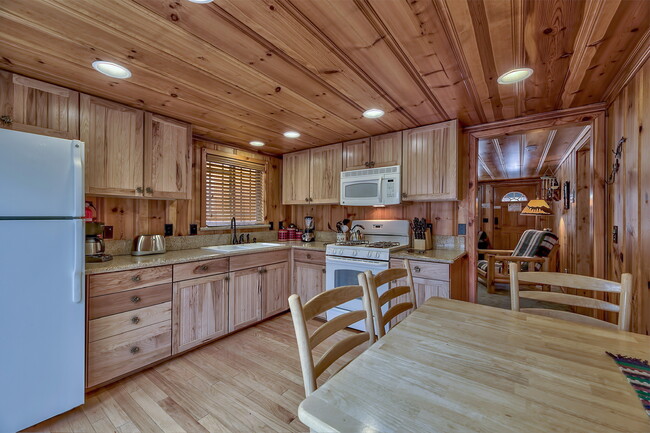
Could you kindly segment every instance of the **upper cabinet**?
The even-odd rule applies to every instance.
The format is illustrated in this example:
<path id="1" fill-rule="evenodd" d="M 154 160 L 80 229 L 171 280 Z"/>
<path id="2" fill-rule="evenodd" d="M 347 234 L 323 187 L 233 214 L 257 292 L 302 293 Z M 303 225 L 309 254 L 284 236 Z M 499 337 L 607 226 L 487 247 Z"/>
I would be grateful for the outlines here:
<path id="1" fill-rule="evenodd" d="M 26 132 L 70 139 L 79 139 L 79 94 L 75 91 L 18 75 L 5 71 L 0 71 L 0 127 Z"/>
<path id="2" fill-rule="evenodd" d="M 152 113 L 145 113 L 144 175 L 145 196 L 153 198 L 176 199 L 191 199 L 191 125 L 172 119 Z"/>
<path id="3" fill-rule="evenodd" d="M 403 131 L 402 194 L 402 201 L 411 201 L 458 200 L 458 165 L 457 120 L 445 122 Z"/>
<path id="4" fill-rule="evenodd" d="M 338 204 L 340 193 L 340 174 L 342 167 L 342 143 L 330 145 L 283 155 L 283 204 Z"/>
<path id="5" fill-rule="evenodd" d="M 310 150 L 304 150 L 283 155 L 283 177 L 282 190 L 283 204 L 309 204 L 310 188 L 309 176 L 310 170 Z"/>
<path id="6" fill-rule="evenodd" d="M 81 103 L 80 139 L 85 142 L 86 160 L 85 172 L 86 186 L 86 192 L 95 195 L 107 195 L 140 197 L 144 196 L 143 171 L 144 131 L 144 111 L 88 95 L 81 94 Z"/>
<path id="7" fill-rule="evenodd" d="M 400 165 L 402 158 L 402 131 L 396 132 L 360 139 L 350 141 L 343 143 L 343 170 L 351 170 L 389 166 Z"/>
<path id="8" fill-rule="evenodd" d="M 310 203 L 315 204 L 338 204 L 340 200 L 340 175 L 342 167 L 342 144 L 339 143 L 331 145 L 318 147 L 310 150 L 311 154 L 310 163 Z"/>

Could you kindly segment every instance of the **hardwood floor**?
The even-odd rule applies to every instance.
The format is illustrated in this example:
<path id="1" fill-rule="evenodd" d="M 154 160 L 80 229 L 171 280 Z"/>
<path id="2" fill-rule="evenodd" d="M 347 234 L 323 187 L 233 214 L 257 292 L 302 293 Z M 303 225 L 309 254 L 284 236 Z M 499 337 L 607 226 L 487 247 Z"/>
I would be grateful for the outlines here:
<path id="1" fill-rule="evenodd" d="M 290 314 L 287 313 L 220 340 L 88 394 L 84 405 L 25 430 L 29 432 L 117 432 L 121 433 L 148 432 L 304 432 L 309 430 L 297 418 L 297 406 L 305 398 L 295 337 Z M 355 331 L 346 331 L 324 342 L 316 351 L 320 357 L 333 343 Z M 335 371 L 365 349 L 363 345 L 341 358 L 329 371 Z M 320 322 L 309 323 L 310 333 Z M 319 381 L 319 385 L 329 377 L 327 371 Z"/>

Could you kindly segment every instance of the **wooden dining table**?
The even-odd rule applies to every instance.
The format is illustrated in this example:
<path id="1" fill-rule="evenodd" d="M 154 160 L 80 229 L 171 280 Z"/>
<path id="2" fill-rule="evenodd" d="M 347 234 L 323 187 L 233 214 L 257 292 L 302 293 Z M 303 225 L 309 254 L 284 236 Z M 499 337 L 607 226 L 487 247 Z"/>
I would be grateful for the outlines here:
<path id="1" fill-rule="evenodd" d="M 514 432 L 518 433 L 581 432 L 650 432 L 650 419 L 629 383 L 605 351 L 650 360 L 650 336 L 589 326 L 556 319 L 441 298 L 430 298 L 386 335 L 321 386 L 299 405 L 299 419 L 315 432 Z"/>

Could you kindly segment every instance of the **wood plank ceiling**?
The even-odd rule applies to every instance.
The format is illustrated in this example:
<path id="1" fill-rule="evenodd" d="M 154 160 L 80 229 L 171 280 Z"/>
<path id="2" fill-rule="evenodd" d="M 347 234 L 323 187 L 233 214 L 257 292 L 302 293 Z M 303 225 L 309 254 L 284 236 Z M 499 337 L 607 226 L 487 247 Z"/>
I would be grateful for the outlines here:
<path id="1" fill-rule="evenodd" d="M 264 140 L 267 152 L 280 153 L 458 118 L 465 126 L 600 102 L 624 61 L 636 50 L 647 48 L 650 22 L 650 2 L 642 0 L 220 0 L 204 6 L 184 0 L 0 0 L 0 67 L 194 123 L 196 133 L 225 142 L 248 146 L 249 140 Z M 113 61 L 128 67 L 134 75 L 128 80 L 113 80 L 90 69 L 91 62 L 97 59 Z M 531 67 L 536 72 L 527 82 L 509 86 L 497 85 L 497 76 L 518 65 Z M 371 106 L 383 109 L 387 114 L 379 120 L 364 119 L 360 113 Z M 293 140 L 282 137 L 285 130 L 298 130 L 303 136 Z"/>
<path id="2" fill-rule="evenodd" d="M 483 181 L 540 177 L 545 174 L 552 174 L 575 144 L 589 138 L 589 125 L 575 125 L 553 129 L 541 129 L 533 130 L 520 134 L 509 134 L 488 139 L 479 139 L 479 181 Z"/>

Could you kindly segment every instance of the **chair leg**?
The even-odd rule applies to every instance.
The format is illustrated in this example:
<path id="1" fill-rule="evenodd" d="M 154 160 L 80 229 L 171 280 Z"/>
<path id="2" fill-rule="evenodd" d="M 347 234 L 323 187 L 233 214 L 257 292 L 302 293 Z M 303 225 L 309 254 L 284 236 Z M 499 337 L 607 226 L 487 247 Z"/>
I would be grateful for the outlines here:
<path id="1" fill-rule="evenodd" d="M 488 259 L 487 276 L 486 280 L 487 292 L 490 294 L 496 294 L 494 279 L 495 269 L 495 261 L 493 255 L 488 255 Z"/>

